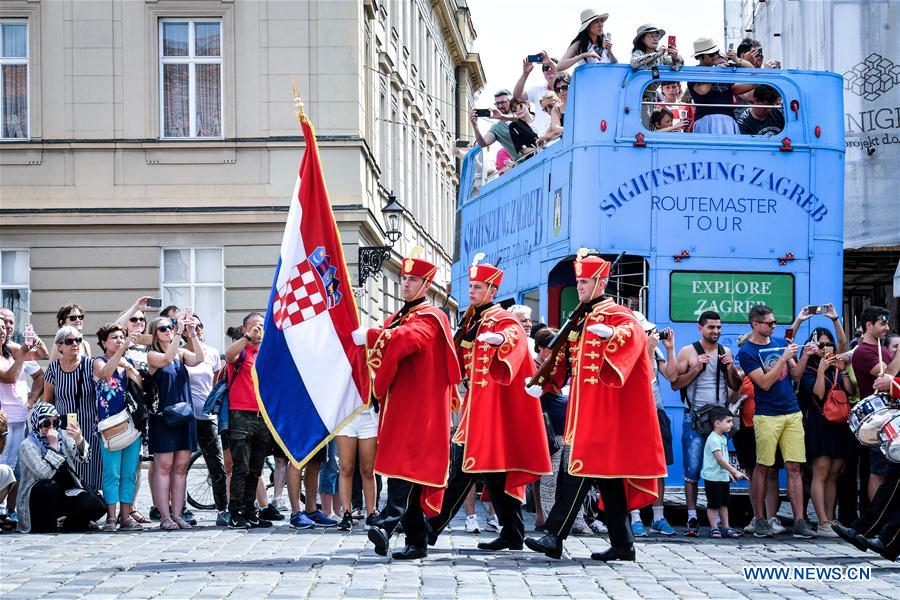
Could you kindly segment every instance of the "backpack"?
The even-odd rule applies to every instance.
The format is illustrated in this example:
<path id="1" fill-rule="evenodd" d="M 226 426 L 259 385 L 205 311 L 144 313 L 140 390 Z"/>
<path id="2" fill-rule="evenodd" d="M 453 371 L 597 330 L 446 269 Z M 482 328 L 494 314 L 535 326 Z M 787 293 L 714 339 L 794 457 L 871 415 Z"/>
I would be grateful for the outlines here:
<path id="1" fill-rule="evenodd" d="M 229 380 L 227 364 L 220 372 L 218 379 L 208 395 L 203 408 L 203 412 L 210 415 L 214 414 L 218 416 L 218 426 L 220 432 L 228 430 L 229 424 L 229 387 L 233 379 Z M 234 377 L 236 378 L 239 373 L 246 356 L 246 350 L 243 350 L 234 364 Z"/>
<path id="2" fill-rule="evenodd" d="M 711 412 L 719 404 L 711 404 L 694 410 L 687 396 L 687 385 L 680 390 L 681 399 L 686 408 L 691 414 L 692 418 L 691 423 L 694 430 L 703 435 L 709 435 L 713 430 L 713 424 L 709 417 Z M 717 344 L 718 359 L 716 373 L 716 383 L 715 388 L 718 396 L 722 376 L 726 369 L 722 363 L 722 359 L 726 354 L 724 346 Z M 698 356 L 705 353 L 700 342 L 696 341 L 692 345 Z M 727 391 L 727 371 L 726 374 L 726 393 Z M 706 369 L 705 365 L 701 373 Z"/>

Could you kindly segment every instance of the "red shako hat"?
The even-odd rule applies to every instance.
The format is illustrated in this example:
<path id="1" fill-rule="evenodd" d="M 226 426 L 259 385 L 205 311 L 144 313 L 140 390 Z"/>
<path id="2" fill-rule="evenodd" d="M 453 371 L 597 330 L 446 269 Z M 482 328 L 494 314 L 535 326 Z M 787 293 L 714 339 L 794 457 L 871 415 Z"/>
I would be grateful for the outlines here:
<path id="1" fill-rule="evenodd" d="M 597 256 L 587 256 L 588 250 L 585 248 L 580 248 L 576 256 L 576 260 L 574 264 L 575 274 L 576 278 L 608 278 L 610 273 L 611 263 Z"/>
<path id="2" fill-rule="evenodd" d="M 498 288 L 500 287 L 504 271 L 488 263 L 478 264 L 485 257 L 484 253 L 480 252 L 475 255 L 472 265 L 469 268 L 469 277 L 470 281 L 474 281 L 492 285 Z"/>

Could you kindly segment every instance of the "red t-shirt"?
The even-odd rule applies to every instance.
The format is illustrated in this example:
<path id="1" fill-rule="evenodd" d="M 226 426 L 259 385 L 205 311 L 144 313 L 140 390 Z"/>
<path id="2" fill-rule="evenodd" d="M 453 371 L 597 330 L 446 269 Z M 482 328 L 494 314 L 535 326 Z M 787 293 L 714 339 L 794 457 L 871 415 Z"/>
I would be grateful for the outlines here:
<path id="1" fill-rule="evenodd" d="M 664 103 L 660 103 L 657 107 L 658 109 L 665 108 L 669 109 L 673 114 L 673 126 L 688 118 L 691 122 L 691 126 L 688 130 L 689 133 L 693 129 L 694 113 L 695 110 L 693 106 L 684 106 L 668 105 Z"/>
<path id="2" fill-rule="evenodd" d="M 251 372 L 258 354 L 259 348 L 248 343 L 242 353 L 243 359 L 240 369 L 236 376 L 234 372 L 234 363 L 228 364 L 229 388 L 229 410 L 238 410 L 259 412 L 259 409 Z"/>
<path id="3" fill-rule="evenodd" d="M 859 390 L 860 398 L 863 399 L 873 394 L 873 384 L 878 375 L 871 375 L 871 370 L 879 364 L 878 355 L 878 346 L 861 341 L 853 352 L 851 362 L 857 382 Z M 891 361 L 890 353 L 882 344 L 881 351 L 882 360 L 885 366 Z"/>

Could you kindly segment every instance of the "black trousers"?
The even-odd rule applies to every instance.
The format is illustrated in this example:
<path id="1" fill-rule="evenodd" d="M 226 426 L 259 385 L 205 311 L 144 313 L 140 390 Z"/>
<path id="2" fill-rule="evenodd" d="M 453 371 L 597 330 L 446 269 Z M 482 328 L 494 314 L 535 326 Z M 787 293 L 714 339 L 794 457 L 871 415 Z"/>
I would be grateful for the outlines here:
<path id="1" fill-rule="evenodd" d="M 261 475 L 266 456 L 270 453 L 272 441 L 270 432 L 260 413 L 253 411 L 229 410 L 229 443 L 233 464 L 229 493 L 229 510 L 232 515 L 241 514 L 248 516 L 255 512 L 254 504 L 258 479 Z"/>
<path id="2" fill-rule="evenodd" d="M 387 500 L 383 509 L 374 520 L 375 525 L 385 530 L 389 538 L 398 525 L 402 522 L 406 539 L 406 545 L 424 549 L 427 542 L 425 517 L 420 504 L 421 485 L 395 478 L 389 478 L 387 486 Z"/>
<path id="3" fill-rule="evenodd" d="M 98 508 L 97 503 L 86 494 L 79 494 L 75 496 L 67 496 L 61 485 L 52 479 L 38 481 L 32 488 L 29 497 L 29 505 L 31 521 L 31 532 L 36 533 L 49 533 L 57 531 L 57 521 L 59 517 L 65 517 L 63 531 L 71 532 L 86 531 L 90 522 L 101 517 L 106 512 Z"/>
<path id="4" fill-rule="evenodd" d="M 605 522 L 609 532 L 610 545 L 617 548 L 631 547 L 633 543 L 633 535 L 627 520 L 628 515 L 624 481 L 618 478 L 612 479 L 574 477 L 561 469 L 557 485 L 557 499 L 545 523 L 545 530 L 561 539 L 568 537 L 576 517 L 582 509 L 583 503 L 592 486 L 598 486 L 604 506 Z"/>
<path id="5" fill-rule="evenodd" d="M 516 544 L 521 544 L 524 539 L 524 524 L 519 500 L 505 493 L 506 472 L 488 473 L 470 473 L 462 471 L 461 464 L 453 462 L 451 466 L 448 488 L 445 492 L 441 514 L 428 520 L 429 525 L 434 535 L 439 535 L 460 509 L 472 485 L 479 479 L 483 480 L 490 496 L 490 500 L 501 526 L 500 537 Z"/>
<path id="6" fill-rule="evenodd" d="M 227 481 L 221 439 L 219 435 L 217 423 L 212 420 L 197 420 L 196 422 L 199 445 L 210 477 L 216 510 L 223 511 L 228 508 Z"/>
<path id="7" fill-rule="evenodd" d="M 895 536 L 888 524 L 900 530 L 900 465 L 893 465 L 884 482 L 878 489 L 872 501 L 870 508 L 863 513 L 851 526 L 856 532 L 868 537 L 873 537 L 884 531 L 888 538 L 885 543 L 893 539 L 893 543 L 900 545 L 900 536 Z"/>

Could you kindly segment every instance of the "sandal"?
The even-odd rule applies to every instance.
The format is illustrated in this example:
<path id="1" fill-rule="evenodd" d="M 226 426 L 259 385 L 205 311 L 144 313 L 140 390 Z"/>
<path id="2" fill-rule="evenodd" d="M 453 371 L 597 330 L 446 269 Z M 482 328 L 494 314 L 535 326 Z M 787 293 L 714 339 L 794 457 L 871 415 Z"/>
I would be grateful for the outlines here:
<path id="1" fill-rule="evenodd" d="M 179 529 L 191 529 L 192 527 L 189 523 L 179 516 L 173 516 L 172 519 Z"/>
<path id="2" fill-rule="evenodd" d="M 133 518 L 127 518 L 120 524 L 119 529 L 121 531 L 141 531 L 144 529 L 142 525 Z"/>
<path id="3" fill-rule="evenodd" d="M 133 520 L 140 524 L 144 524 L 151 523 L 151 520 L 142 515 L 136 508 L 135 510 L 131 511 L 130 516 Z"/>
<path id="4" fill-rule="evenodd" d="M 735 530 L 731 528 L 726 528 L 722 531 L 722 535 L 727 538 L 738 538 L 743 537 L 743 533 L 738 530 Z"/>
<path id="5" fill-rule="evenodd" d="M 171 518 L 164 518 L 160 523 L 159 528 L 165 530 L 176 530 L 180 529 L 179 525 Z"/>
<path id="6" fill-rule="evenodd" d="M 106 519 L 105 524 L 101 528 L 102 531 L 107 532 L 112 532 L 116 531 L 117 521 L 115 517 L 111 517 Z"/>
<path id="7" fill-rule="evenodd" d="M 723 532 L 720 528 L 716 527 L 718 528 L 712 528 L 710 532 L 710 537 L 715 538 L 722 538 L 723 536 Z"/>

